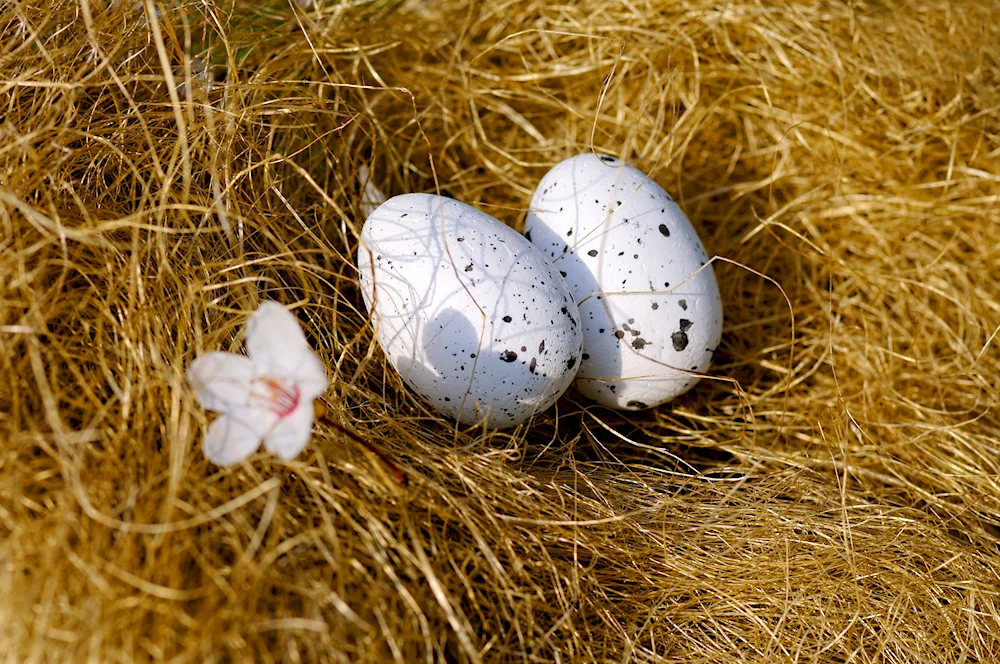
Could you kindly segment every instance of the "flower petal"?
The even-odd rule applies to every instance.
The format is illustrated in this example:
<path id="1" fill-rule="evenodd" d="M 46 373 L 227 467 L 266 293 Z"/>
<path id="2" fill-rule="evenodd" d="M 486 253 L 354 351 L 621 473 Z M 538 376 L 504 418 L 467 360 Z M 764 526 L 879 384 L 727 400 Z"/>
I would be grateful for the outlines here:
<path id="1" fill-rule="evenodd" d="M 327 390 L 329 384 L 325 366 L 317 355 L 308 349 L 301 357 L 298 365 L 289 376 L 299 388 L 301 402 L 311 401 Z"/>
<path id="2" fill-rule="evenodd" d="M 261 436 L 254 428 L 239 420 L 226 415 L 222 415 L 214 420 L 208 429 L 202 445 L 203 452 L 208 460 L 218 465 L 229 466 L 245 460 L 257 450 L 260 444 Z"/>
<path id="3" fill-rule="evenodd" d="M 295 410 L 279 420 L 265 438 L 265 448 L 287 462 L 292 459 L 306 446 L 310 437 L 314 412 L 311 400 L 305 400 Z"/>
<path id="4" fill-rule="evenodd" d="M 305 352 L 311 352 L 303 332 L 296 317 L 281 304 L 271 301 L 263 301 L 247 323 L 246 340 L 246 348 L 251 358 L 260 365 L 260 373 L 279 373 L 284 376 L 289 376 L 298 367 Z"/>
<path id="5" fill-rule="evenodd" d="M 254 364 L 250 358 L 226 352 L 213 351 L 195 359 L 188 370 L 187 377 L 193 388 L 197 399 L 201 406 L 211 411 L 225 412 L 235 407 L 245 406 L 249 398 L 252 380 L 254 376 Z"/>

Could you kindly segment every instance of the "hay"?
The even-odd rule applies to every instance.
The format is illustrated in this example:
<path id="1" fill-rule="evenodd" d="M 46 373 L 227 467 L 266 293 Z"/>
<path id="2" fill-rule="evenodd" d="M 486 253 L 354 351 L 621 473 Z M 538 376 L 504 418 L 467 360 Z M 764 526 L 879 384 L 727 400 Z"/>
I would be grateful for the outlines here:
<path id="1" fill-rule="evenodd" d="M 242 1 L 162 4 L 17 0 L 0 6 L 0 590 L 0 652 L 7 661 L 134 661 L 989 662 L 1000 654 L 1000 416 L 1000 288 L 1000 9 L 978 0 L 650 2 L 322 2 L 318 6 Z M 509 431 L 457 430 L 414 399 L 384 360 L 362 310 L 353 272 L 364 165 L 388 194 L 439 189 L 519 227 L 534 184 L 554 162 L 591 147 L 619 155 L 646 170 L 677 197 L 714 255 L 728 320 L 712 379 L 665 408 L 629 415 L 592 407 L 571 393 L 529 427 Z M 182 375 L 195 354 L 210 349 L 239 351 L 245 318 L 263 297 L 293 306 L 334 379 L 310 447 L 291 464 L 262 454 L 231 470 L 208 465 L 198 448 L 209 416 L 197 407 Z"/>

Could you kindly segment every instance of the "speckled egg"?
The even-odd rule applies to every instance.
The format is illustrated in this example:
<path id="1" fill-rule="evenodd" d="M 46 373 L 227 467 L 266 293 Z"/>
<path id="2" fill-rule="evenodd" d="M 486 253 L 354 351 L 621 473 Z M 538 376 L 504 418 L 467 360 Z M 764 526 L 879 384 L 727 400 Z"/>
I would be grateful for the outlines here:
<path id="1" fill-rule="evenodd" d="M 572 382 L 580 363 L 583 334 L 579 313 L 570 290 L 549 259 L 522 236 L 489 215 L 452 199 L 426 194 L 407 194 L 393 197 L 376 208 L 363 225 L 358 255 L 359 277 L 363 298 L 379 341 L 388 358 L 410 388 L 445 415 L 467 424 L 484 420 L 491 427 L 515 426 L 551 406 Z"/>
<path id="2" fill-rule="evenodd" d="M 582 154 L 559 163 L 546 174 L 532 197 L 524 235 L 545 253 L 566 280 L 579 307 L 584 328 L 584 348 L 576 387 L 586 396 L 610 407 L 635 410 L 660 405 L 689 390 L 709 367 L 721 337 L 723 318 L 722 305 L 716 279 L 704 248 L 693 226 L 667 192 L 641 171 L 613 157 Z"/>

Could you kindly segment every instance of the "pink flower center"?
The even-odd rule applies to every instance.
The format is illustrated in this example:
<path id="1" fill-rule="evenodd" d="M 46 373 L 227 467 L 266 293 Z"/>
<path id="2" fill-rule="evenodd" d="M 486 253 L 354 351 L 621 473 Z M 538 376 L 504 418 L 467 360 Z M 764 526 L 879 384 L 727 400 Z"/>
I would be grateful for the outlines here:
<path id="1" fill-rule="evenodd" d="M 251 387 L 250 401 L 252 405 L 268 410 L 283 418 L 296 409 L 300 401 L 300 391 L 297 385 L 288 381 L 265 376 L 261 376 L 253 380 Z"/>

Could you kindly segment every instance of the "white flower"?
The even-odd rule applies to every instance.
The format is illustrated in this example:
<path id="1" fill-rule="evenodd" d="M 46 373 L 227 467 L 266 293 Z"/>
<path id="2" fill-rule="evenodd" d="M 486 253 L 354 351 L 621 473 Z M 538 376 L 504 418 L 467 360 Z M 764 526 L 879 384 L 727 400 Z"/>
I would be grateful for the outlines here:
<path id="1" fill-rule="evenodd" d="M 222 413 L 209 427 L 203 443 L 203 452 L 210 461 L 222 465 L 231 465 L 246 459 L 257 450 L 262 439 L 268 451 L 287 461 L 295 457 L 308 443 L 314 418 L 313 400 L 328 388 L 325 367 L 309 346 L 297 319 L 283 305 L 265 300 L 248 320 L 246 334 L 247 356 L 215 351 L 197 358 L 188 369 L 187 376 L 194 389 L 197 400 L 206 409 Z"/>
<path id="2" fill-rule="evenodd" d="M 372 214 L 374 210 L 387 200 L 386 196 L 373 182 L 370 176 L 370 172 L 367 166 L 363 165 L 359 167 L 359 178 L 363 184 L 363 188 L 361 200 L 361 210 L 364 217 L 366 218 Z"/>

